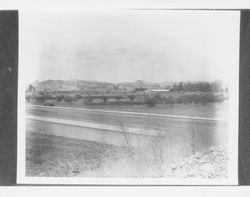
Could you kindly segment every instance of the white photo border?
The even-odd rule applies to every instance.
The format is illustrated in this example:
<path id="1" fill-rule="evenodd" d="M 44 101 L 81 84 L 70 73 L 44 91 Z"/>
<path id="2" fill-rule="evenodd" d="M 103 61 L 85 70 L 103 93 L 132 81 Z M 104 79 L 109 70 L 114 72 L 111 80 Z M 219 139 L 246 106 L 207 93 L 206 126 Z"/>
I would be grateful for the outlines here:
<path id="1" fill-rule="evenodd" d="M 225 13 L 234 15 L 235 21 L 235 28 L 238 29 L 238 43 L 235 49 L 237 58 L 235 61 L 235 67 L 229 69 L 231 73 L 224 73 L 231 75 L 231 82 L 229 86 L 230 93 L 229 98 L 229 141 L 228 152 L 229 158 L 228 167 L 229 171 L 228 178 L 224 179 L 178 179 L 156 178 L 99 178 L 77 177 L 69 177 L 65 178 L 59 177 L 29 177 L 25 176 L 25 110 L 25 77 L 28 73 L 28 70 L 23 63 L 23 61 L 26 56 L 24 51 L 25 49 L 25 43 L 21 40 L 25 33 L 23 30 L 22 25 L 25 20 L 25 14 L 28 13 L 36 12 L 35 10 L 31 11 L 25 10 L 19 12 L 19 62 L 18 85 L 18 129 L 17 136 L 18 140 L 17 151 L 17 184 L 42 184 L 49 185 L 47 184 L 84 185 L 237 185 L 238 183 L 238 113 L 239 105 L 238 107 L 239 99 L 239 59 L 240 27 L 240 11 L 220 11 Z M 187 10 L 182 10 L 181 12 L 190 12 Z M 170 9 L 165 11 L 171 11 Z"/>

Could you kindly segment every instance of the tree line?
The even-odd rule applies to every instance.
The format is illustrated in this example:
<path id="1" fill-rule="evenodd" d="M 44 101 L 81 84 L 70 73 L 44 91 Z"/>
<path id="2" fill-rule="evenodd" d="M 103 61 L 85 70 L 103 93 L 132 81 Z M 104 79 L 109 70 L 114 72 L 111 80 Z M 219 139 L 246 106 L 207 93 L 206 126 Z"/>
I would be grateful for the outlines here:
<path id="1" fill-rule="evenodd" d="M 212 82 L 181 82 L 173 85 L 171 89 L 172 92 L 182 91 L 191 92 L 218 92 L 227 91 L 227 88 L 224 88 L 221 81 L 216 81 Z"/>

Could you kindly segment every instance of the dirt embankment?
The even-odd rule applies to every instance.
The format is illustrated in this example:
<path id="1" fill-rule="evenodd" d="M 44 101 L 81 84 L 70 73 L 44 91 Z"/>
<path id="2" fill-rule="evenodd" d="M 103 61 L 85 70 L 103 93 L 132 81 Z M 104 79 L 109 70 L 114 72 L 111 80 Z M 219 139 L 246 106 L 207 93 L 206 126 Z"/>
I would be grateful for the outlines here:
<path id="1" fill-rule="evenodd" d="M 166 170 L 164 175 L 165 177 L 182 178 L 227 178 L 227 164 L 228 160 L 226 148 L 218 147 L 212 147 L 205 152 L 201 153 L 197 153 L 189 157 L 184 159 L 181 163 L 172 166 Z"/>

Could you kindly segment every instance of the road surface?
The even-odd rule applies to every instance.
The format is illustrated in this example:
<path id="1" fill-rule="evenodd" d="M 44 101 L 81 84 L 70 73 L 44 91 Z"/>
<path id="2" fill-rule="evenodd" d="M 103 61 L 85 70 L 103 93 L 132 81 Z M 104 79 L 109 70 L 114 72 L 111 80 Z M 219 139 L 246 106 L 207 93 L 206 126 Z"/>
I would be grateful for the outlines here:
<path id="1" fill-rule="evenodd" d="M 57 107 L 33 105 L 27 105 L 26 112 L 31 115 L 45 117 L 59 118 L 64 119 L 93 122 L 107 124 L 123 126 L 126 125 L 133 125 L 133 126 L 137 125 L 149 127 L 155 127 L 159 128 L 169 126 L 170 122 L 178 123 L 179 122 L 191 122 L 213 124 L 226 124 L 228 120 L 221 119 L 217 119 L 205 117 L 184 116 L 178 115 L 171 115 L 148 113 L 143 113 L 123 111 L 119 111 L 101 110 L 81 108 Z"/>
<path id="2" fill-rule="evenodd" d="M 148 142 L 153 138 L 164 137 L 165 139 L 169 139 L 168 144 L 176 143 L 176 145 L 183 144 L 183 147 L 188 147 L 193 142 L 199 150 L 215 144 L 227 143 L 228 125 L 227 120 L 199 117 L 158 114 L 140 113 L 136 112 L 118 111 L 103 110 L 79 108 L 58 107 L 31 105 L 27 105 L 26 108 L 27 128 L 27 132 L 37 132 L 45 134 L 55 135 L 78 139 L 83 139 L 116 145 L 125 145 L 127 138 L 120 133 L 128 135 L 133 138 L 134 144 L 137 145 L 142 142 Z"/>
<path id="3" fill-rule="evenodd" d="M 35 120 L 39 120 L 53 123 L 57 123 L 80 126 L 99 129 L 101 128 L 105 130 L 118 131 L 122 129 L 136 133 L 141 133 L 139 130 L 146 132 L 149 134 L 155 135 L 157 132 L 161 134 L 165 132 L 181 132 L 184 130 L 188 132 L 189 130 L 200 132 L 211 132 L 218 131 L 225 132 L 225 129 L 227 129 L 227 120 L 202 117 L 184 116 L 160 114 L 144 113 L 121 111 L 100 110 L 94 109 L 78 108 L 42 106 L 40 105 L 27 105 L 26 110 L 27 118 Z"/>

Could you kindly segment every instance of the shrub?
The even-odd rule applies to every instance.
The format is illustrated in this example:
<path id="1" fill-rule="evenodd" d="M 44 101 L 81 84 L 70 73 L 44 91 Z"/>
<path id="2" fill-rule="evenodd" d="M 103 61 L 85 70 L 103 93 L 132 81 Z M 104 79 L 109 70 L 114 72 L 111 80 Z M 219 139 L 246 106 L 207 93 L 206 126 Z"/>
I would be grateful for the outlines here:
<path id="1" fill-rule="evenodd" d="M 174 98 L 171 96 L 167 97 L 164 97 L 163 100 L 165 104 L 174 104 L 175 102 Z"/>
<path id="2" fill-rule="evenodd" d="M 203 103 L 203 104 L 211 102 L 220 102 L 224 100 L 225 98 L 224 99 L 223 95 L 220 95 L 212 93 L 190 93 L 186 94 L 181 94 L 175 97 L 169 96 L 164 98 L 163 100 L 165 104 L 182 103 Z"/>
<path id="3" fill-rule="evenodd" d="M 146 99 L 146 103 L 148 107 L 155 107 L 156 101 L 155 97 L 149 97 L 147 98 Z"/>
<path id="4" fill-rule="evenodd" d="M 132 101 L 137 97 L 134 95 L 129 95 L 128 98 Z"/>
<path id="5" fill-rule="evenodd" d="M 60 95 L 56 97 L 56 100 L 60 102 L 61 101 L 65 98 L 64 97 L 63 95 Z"/>

